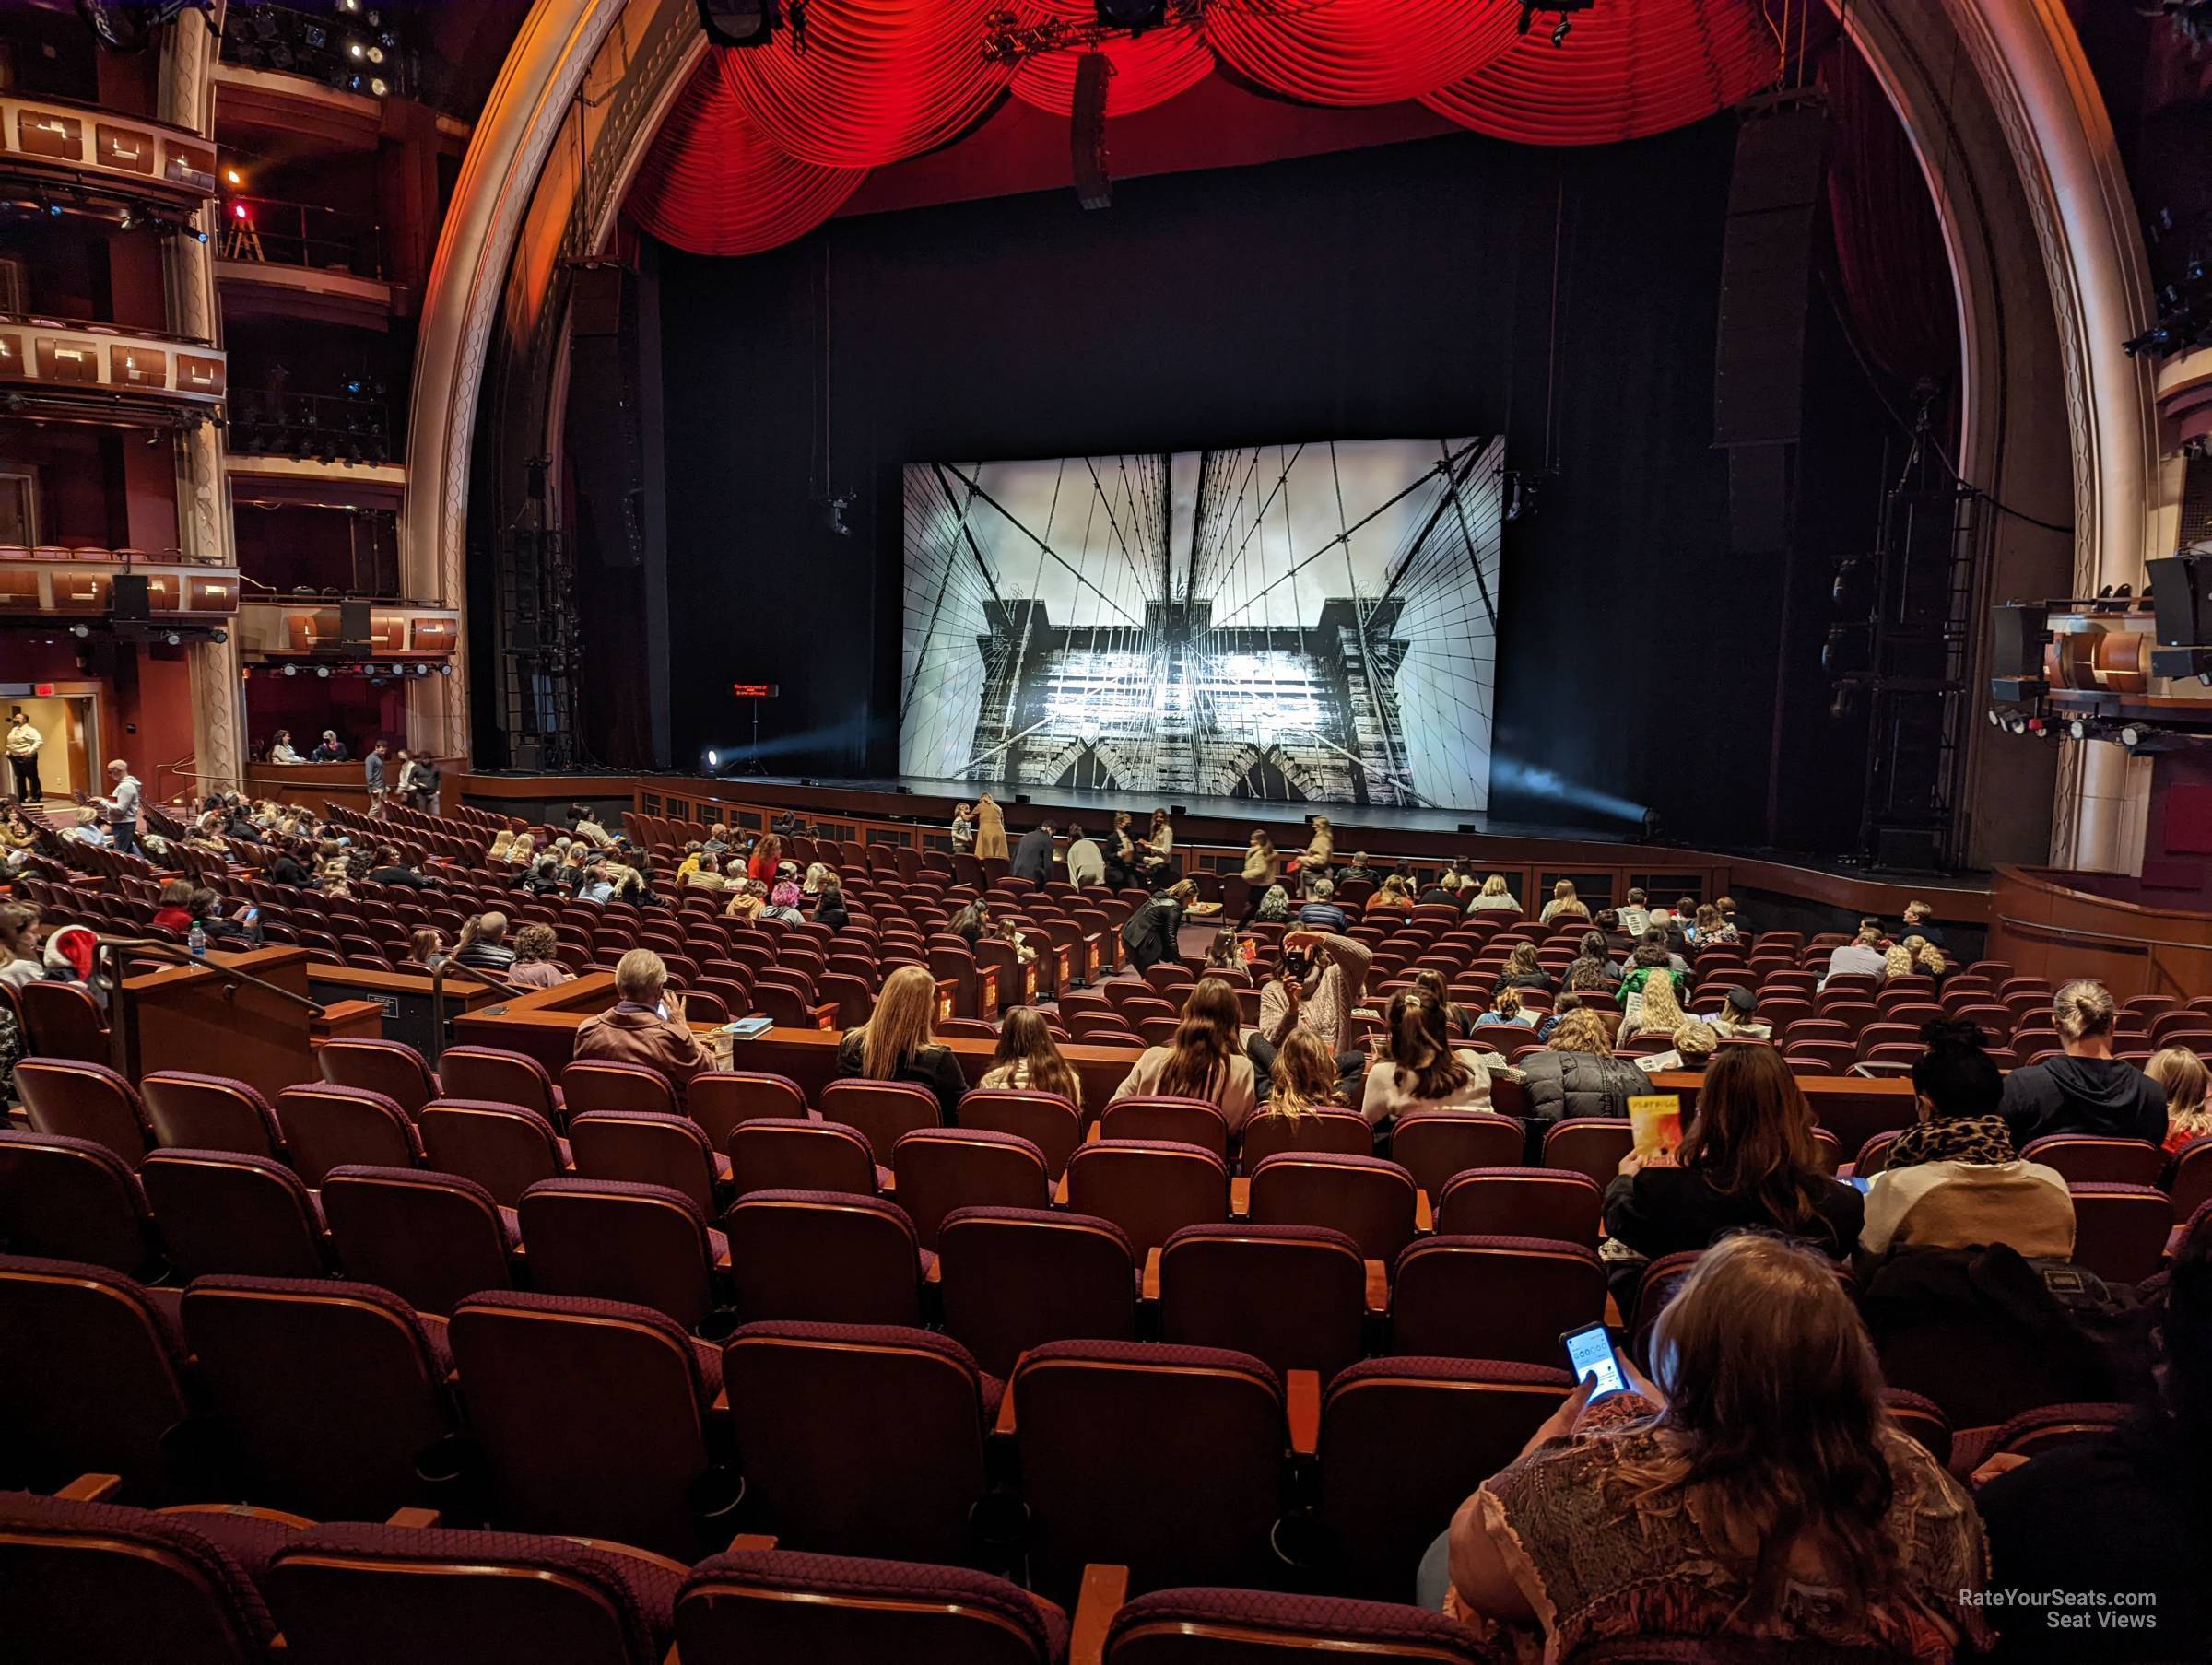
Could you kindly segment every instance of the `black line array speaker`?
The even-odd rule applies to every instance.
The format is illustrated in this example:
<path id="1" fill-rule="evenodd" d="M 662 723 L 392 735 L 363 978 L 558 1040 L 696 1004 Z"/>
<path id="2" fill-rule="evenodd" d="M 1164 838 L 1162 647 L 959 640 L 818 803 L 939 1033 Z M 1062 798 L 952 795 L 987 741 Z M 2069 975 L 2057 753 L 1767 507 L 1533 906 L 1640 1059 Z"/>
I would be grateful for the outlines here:
<path id="1" fill-rule="evenodd" d="M 1090 51 L 1078 57 L 1071 115 L 1071 155 L 1074 181 L 1080 204 L 1086 209 L 1105 209 L 1112 205 L 1106 141 L 1106 99 L 1112 65 L 1103 52 Z"/>
<path id="2" fill-rule="evenodd" d="M 637 438 L 634 328 L 625 327 L 636 313 L 628 271 L 612 264 L 578 266 L 571 272 L 569 402 L 567 412 L 568 453 L 573 468 L 582 543 L 604 567 L 618 569 L 641 569 L 645 552 L 641 472 Z"/>
<path id="3" fill-rule="evenodd" d="M 698 0 L 701 25 L 712 42 L 717 46 L 757 47 L 768 44 L 779 20 L 777 0 Z"/>
<path id="4" fill-rule="evenodd" d="M 2047 608 L 2040 604 L 2014 604 L 1993 608 L 1991 676 L 2039 679 L 2043 675 L 2043 649 L 2049 639 Z"/>
<path id="5" fill-rule="evenodd" d="M 2166 646 L 2212 646 L 2212 554 L 2192 554 L 2149 560 L 2147 567 L 2152 591 L 2158 642 Z"/>
<path id="6" fill-rule="evenodd" d="M 111 615 L 114 621 L 149 623 L 151 610 L 149 580 L 145 574 L 121 573 L 113 579 L 111 590 Z"/>
<path id="7" fill-rule="evenodd" d="M 1739 554 L 1785 548 L 1789 535 L 1790 472 L 1783 449 L 1797 442 L 1802 432 L 1803 368 L 1812 241 L 1827 137 L 1826 113 L 1810 103 L 1746 119 L 1739 130 L 1724 237 L 1714 383 L 1714 443 L 1730 449 L 1731 546 Z"/>
<path id="8" fill-rule="evenodd" d="M 366 651 L 372 646 L 371 604 L 365 600 L 341 601 L 339 608 L 339 646 L 346 651 Z"/>

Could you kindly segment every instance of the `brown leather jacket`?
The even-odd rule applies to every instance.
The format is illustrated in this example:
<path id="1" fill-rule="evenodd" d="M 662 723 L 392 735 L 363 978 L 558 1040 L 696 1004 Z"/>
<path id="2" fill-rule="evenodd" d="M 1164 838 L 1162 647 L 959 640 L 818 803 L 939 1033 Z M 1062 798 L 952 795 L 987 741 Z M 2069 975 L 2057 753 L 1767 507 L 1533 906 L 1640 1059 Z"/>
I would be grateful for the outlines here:
<path id="1" fill-rule="evenodd" d="M 694 1075 L 712 1067 L 712 1055 L 688 1028 L 665 1021 L 653 1010 L 625 1002 L 584 1022 L 576 1032 L 572 1055 L 578 1060 L 643 1065 L 659 1071 L 675 1085 L 680 1101 L 683 1089 Z"/>

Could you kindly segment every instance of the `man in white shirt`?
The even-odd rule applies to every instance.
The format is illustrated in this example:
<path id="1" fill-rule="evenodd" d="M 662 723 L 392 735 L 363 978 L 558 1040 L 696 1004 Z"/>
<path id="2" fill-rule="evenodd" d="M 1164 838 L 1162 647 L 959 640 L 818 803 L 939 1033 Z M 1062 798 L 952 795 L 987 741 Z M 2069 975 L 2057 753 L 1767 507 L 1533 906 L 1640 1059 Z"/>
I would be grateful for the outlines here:
<path id="1" fill-rule="evenodd" d="M 12 769 L 16 794 L 24 803 L 42 801 L 43 795 L 38 768 L 38 756 L 42 746 L 42 736 L 19 706 L 11 711 L 6 744 L 6 754 Z"/>
<path id="2" fill-rule="evenodd" d="M 1840 973 L 1868 975 L 1879 980 L 1884 975 L 1886 967 L 1885 957 L 1879 946 L 1881 937 L 1878 929 L 1865 926 L 1859 932 L 1856 941 L 1833 949 L 1823 982 Z"/>
<path id="3" fill-rule="evenodd" d="M 117 758 L 106 765 L 111 788 L 107 795 L 90 800 L 91 804 L 99 813 L 99 819 L 107 825 L 113 848 L 126 854 L 137 854 L 136 835 L 142 788 L 124 759 Z"/>

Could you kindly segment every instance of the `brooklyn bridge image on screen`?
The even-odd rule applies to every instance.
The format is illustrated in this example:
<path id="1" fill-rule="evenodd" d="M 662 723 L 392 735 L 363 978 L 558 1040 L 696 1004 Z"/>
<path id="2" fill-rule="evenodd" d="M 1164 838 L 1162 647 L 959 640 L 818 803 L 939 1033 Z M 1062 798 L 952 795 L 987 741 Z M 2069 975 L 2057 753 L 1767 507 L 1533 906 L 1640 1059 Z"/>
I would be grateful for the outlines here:
<path id="1" fill-rule="evenodd" d="M 1270 445 L 1233 451 L 910 465 L 905 471 L 905 571 L 900 747 L 902 774 L 1010 788 L 1053 787 L 1336 803 L 1488 808 L 1502 520 L 1501 438 Z"/>

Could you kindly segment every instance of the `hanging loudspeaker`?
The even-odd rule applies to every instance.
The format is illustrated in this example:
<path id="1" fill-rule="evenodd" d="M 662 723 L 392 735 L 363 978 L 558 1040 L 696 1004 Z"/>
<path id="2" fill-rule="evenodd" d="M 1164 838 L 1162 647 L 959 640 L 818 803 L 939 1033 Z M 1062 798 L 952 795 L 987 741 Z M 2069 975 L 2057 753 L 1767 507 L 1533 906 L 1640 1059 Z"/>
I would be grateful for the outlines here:
<path id="1" fill-rule="evenodd" d="M 1104 53 L 1087 52 L 1078 59 L 1071 114 L 1071 151 L 1075 186 L 1082 206 L 1087 210 L 1109 208 L 1112 203 L 1112 182 L 1109 175 L 1105 131 L 1105 110 L 1108 84 L 1112 69 Z"/>

